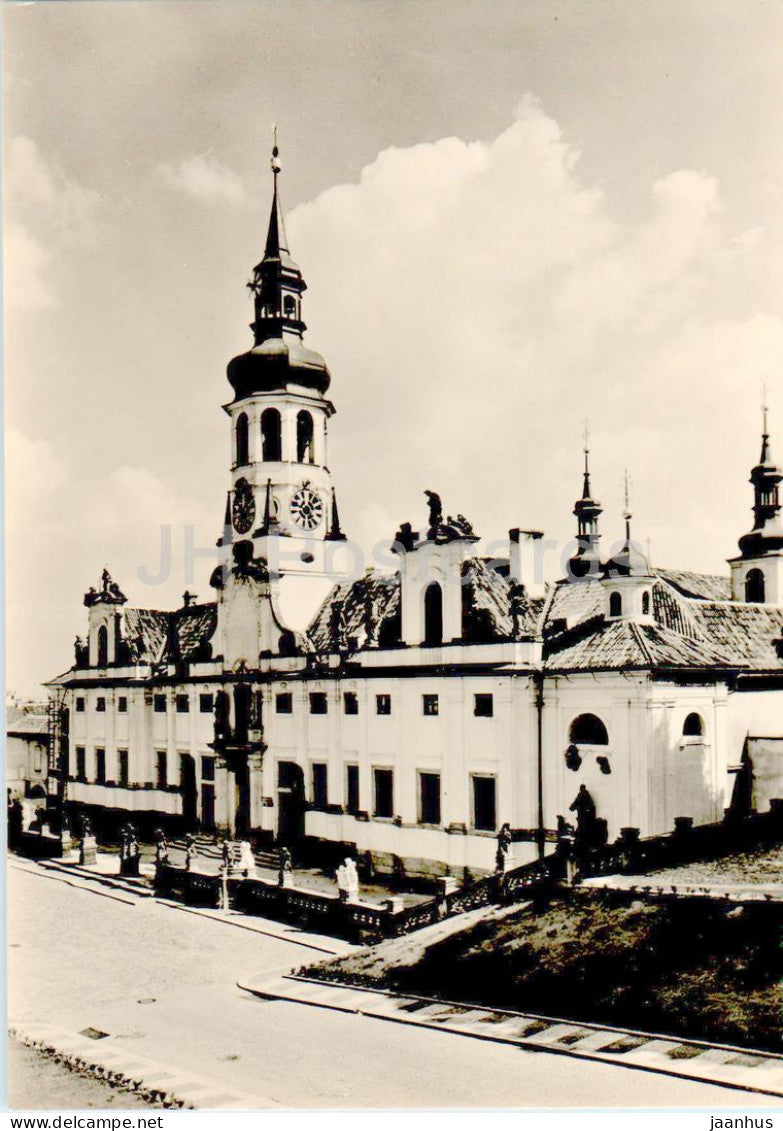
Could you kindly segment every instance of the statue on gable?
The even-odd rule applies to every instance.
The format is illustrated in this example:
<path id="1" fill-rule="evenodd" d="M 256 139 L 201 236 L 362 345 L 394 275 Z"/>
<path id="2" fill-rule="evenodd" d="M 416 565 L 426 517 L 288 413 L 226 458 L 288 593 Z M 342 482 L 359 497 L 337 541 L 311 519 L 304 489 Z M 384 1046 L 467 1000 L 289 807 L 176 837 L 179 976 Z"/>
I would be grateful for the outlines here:
<path id="1" fill-rule="evenodd" d="M 102 587 L 102 595 L 113 601 L 121 602 L 125 602 L 126 598 L 118 586 L 113 580 L 110 575 L 108 569 L 104 568 L 101 579 Z"/>
<path id="2" fill-rule="evenodd" d="M 364 606 L 366 637 L 366 643 L 369 648 L 378 646 L 381 620 L 381 604 L 379 596 L 368 586 L 365 593 Z"/>
<path id="3" fill-rule="evenodd" d="M 521 632 L 521 625 L 527 610 L 527 599 L 525 586 L 520 583 L 515 583 L 511 588 L 509 592 L 509 606 L 512 622 L 512 635 L 514 639 L 518 639 Z"/>
<path id="4" fill-rule="evenodd" d="M 347 650 L 347 626 L 346 622 L 344 602 L 340 601 L 335 601 L 331 603 L 330 624 L 330 642 L 332 650 L 338 652 L 343 652 Z"/>
<path id="5" fill-rule="evenodd" d="M 429 517 L 428 538 L 434 538 L 443 520 L 443 511 L 441 497 L 436 493 L 425 489 L 424 493 L 428 500 L 429 512 Z"/>

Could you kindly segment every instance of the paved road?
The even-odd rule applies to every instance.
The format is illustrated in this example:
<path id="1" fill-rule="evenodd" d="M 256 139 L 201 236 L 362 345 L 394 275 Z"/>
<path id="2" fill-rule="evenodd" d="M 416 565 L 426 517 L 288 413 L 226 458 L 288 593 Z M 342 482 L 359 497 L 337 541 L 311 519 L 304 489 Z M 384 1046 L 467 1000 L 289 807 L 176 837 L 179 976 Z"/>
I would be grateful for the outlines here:
<path id="1" fill-rule="evenodd" d="M 313 961 L 313 952 L 293 943 L 259 935 L 145 899 L 132 906 L 71 887 L 47 874 L 23 871 L 11 861 L 9 868 L 10 1019 L 19 1022 L 48 1022 L 76 1030 L 91 1026 L 109 1033 L 131 1050 L 259 1097 L 261 1105 L 292 1107 L 394 1107 L 677 1106 L 746 1107 L 770 1102 L 763 1097 L 637 1071 L 575 1060 L 283 1002 L 265 1002 L 237 990 L 236 981 L 251 981 Z"/>

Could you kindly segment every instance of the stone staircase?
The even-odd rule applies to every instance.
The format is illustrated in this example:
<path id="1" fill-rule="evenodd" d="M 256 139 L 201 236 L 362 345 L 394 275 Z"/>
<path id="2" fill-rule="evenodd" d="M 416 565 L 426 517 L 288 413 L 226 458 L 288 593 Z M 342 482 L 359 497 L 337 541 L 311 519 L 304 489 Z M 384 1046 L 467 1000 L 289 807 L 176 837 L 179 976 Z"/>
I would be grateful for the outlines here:
<path id="1" fill-rule="evenodd" d="M 195 836 L 194 848 L 198 857 L 209 859 L 219 866 L 222 862 L 222 842 L 207 834 L 199 834 Z M 280 860 L 277 848 L 269 848 L 255 852 L 254 857 L 257 867 L 263 870 L 277 872 Z M 171 847 L 185 853 L 185 840 L 183 836 L 170 842 Z"/>

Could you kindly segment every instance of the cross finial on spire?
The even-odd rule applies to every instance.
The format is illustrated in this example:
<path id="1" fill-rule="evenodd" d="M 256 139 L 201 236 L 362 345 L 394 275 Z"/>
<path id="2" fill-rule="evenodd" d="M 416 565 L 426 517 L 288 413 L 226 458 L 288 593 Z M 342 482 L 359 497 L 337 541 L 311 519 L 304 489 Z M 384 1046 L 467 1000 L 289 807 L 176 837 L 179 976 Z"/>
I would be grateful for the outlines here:
<path id="1" fill-rule="evenodd" d="M 279 151 L 277 141 L 277 125 L 276 122 L 273 126 L 273 145 L 271 162 L 271 166 L 275 179 L 280 172 L 281 166 L 279 159 Z"/>
<path id="2" fill-rule="evenodd" d="M 766 377 L 762 381 L 762 401 L 763 435 L 768 437 L 768 413 L 767 394 L 768 390 Z"/>
<path id="3" fill-rule="evenodd" d="M 629 474 L 627 467 L 624 471 L 624 515 L 626 530 L 626 540 L 630 543 L 630 521 L 632 517 L 630 510 Z"/>

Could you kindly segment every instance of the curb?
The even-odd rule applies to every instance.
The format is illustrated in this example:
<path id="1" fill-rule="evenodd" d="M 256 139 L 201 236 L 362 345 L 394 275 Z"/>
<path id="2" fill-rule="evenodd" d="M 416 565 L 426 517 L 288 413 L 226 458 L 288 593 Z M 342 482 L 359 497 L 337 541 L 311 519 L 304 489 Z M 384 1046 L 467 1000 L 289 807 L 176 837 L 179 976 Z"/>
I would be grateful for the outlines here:
<path id="1" fill-rule="evenodd" d="M 411 995 L 398 995 L 384 989 L 356 986 L 290 975 L 238 987 L 264 1000 L 281 1000 L 370 1017 L 519 1047 L 528 1051 L 545 1052 L 692 1080 L 697 1082 L 777 1097 L 783 1096 L 783 1055 L 763 1051 L 569 1020 Z"/>
<path id="2" fill-rule="evenodd" d="M 139 1096 L 150 1105 L 171 1109 L 251 1111 L 277 1106 L 273 1101 L 228 1089 L 215 1082 L 200 1078 L 185 1069 L 154 1061 L 114 1044 L 110 1035 L 98 1041 L 81 1033 L 73 1033 L 48 1024 L 31 1024 L 26 1026 L 10 1023 L 8 1031 L 10 1037 L 71 1070 Z"/>

